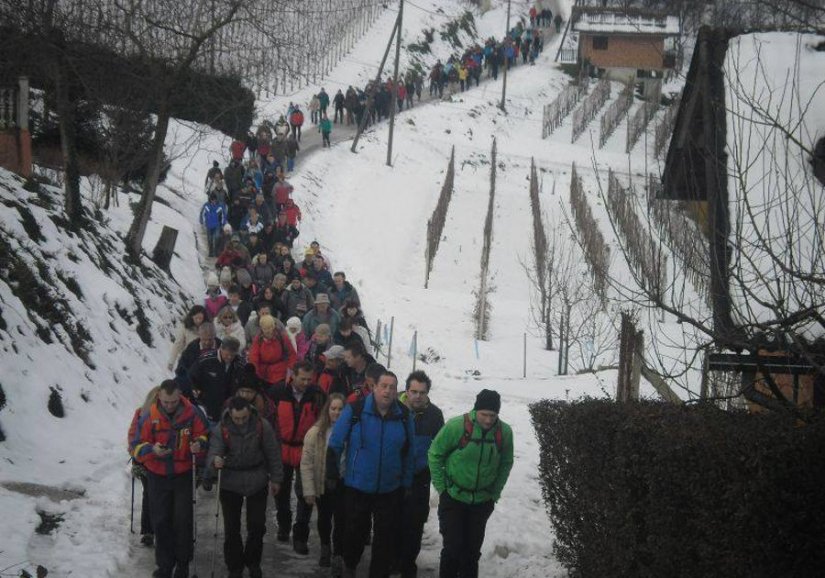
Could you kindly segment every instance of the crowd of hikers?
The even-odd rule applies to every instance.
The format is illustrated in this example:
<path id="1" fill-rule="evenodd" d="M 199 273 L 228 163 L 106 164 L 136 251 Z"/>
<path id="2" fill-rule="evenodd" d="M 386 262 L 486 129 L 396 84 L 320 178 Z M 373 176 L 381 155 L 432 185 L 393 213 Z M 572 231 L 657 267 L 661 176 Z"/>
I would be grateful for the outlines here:
<path id="1" fill-rule="evenodd" d="M 223 559 L 230 578 L 263 576 L 262 559 L 268 496 L 274 496 L 278 542 L 289 543 L 298 555 L 309 555 L 310 518 L 316 510 L 320 567 L 329 567 L 331 576 L 354 577 L 365 548 L 371 545 L 369 577 L 413 577 L 430 506 L 430 485 L 439 493 L 438 518 L 442 541 L 439 577 L 476 577 L 486 525 L 514 464 L 512 428 L 499 419 L 500 395 L 491 389 L 480 392 L 471 411 L 446 421 L 430 398 L 432 382 L 423 370 L 409 373 L 399 396 L 399 379 L 369 353 L 376 350 L 357 291 L 315 240 L 296 254 L 301 214 L 286 176 L 293 171 L 300 146 L 305 113 L 292 102 L 285 114 L 232 142 L 227 167 L 215 161 L 205 177 L 206 202 L 199 214 L 215 266 L 207 275 L 204 299 L 192 306 L 177 327 L 168 362 L 171 377 L 149 391 L 142 406 L 135 411 L 128 436 L 134 476 L 143 486 L 140 526 L 141 543 L 155 549 L 155 578 L 187 578 L 197 542 L 194 513 L 200 488 L 215 492 L 216 522 L 220 510 L 224 529 Z M 426 77 L 411 69 L 395 87 L 392 80 L 329 94 L 322 88 L 309 102 L 310 119 L 328 147 L 333 124 L 375 123 L 388 116 L 393 97 L 400 111 L 420 100 L 426 79 L 431 97 L 463 91 L 479 81 L 484 70 L 495 80 L 502 66 L 532 63 L 543 48 L 542 26 L 561 25 L 560 16 L 531 8 L 529 26 L 519 21 L 502 41 L 491 39 L 443 62 L 438 61 Z M 246 540 L 242 536 L 241 516 L 245 504 Z"/>
<path id="2" fill-rule="evenodd" d="M 216 162 L 207 174 L 205 188 L 208 199 L 200 211 L 215 269 L 208 272 L 202 301 L 192 305 L 177 327 L 168 362 L 171 377 L 149 391 L 143 405 L 135 411 L 128 436 L 134 475 L 144 486 L 140 521 L 141 543 L 155 548 L 156 578 L 187 577 L 198 539 L 193 517 L 199 490 L 213 491 L 224 522 L 223 559 L 230 578 L 264 576 L 261 565 L 268 495 L 274 496 L 278 542 L 289 543 L 299 555 L 309 555 L 310 518 L 317 509 L 317 531 L 320 539 L 319 566 L 330 568 L 330 576 L 354 576 L 365 547 L 371 544 L 369 576 L 415 576 L 423 531 L 430 510 L 430 484 L 440 495 L 438 513 L 443 542 L 439 576 L 476 577 L 486 524 L 514 463 L 512 429 L 498 418 L 500 395 L 492 390 L 481 391 L 472 410 L 447 422 L 430 398 L 431 379 L 419 370 L 406 377 L 399 397 L 399 379 L 372 357 L 375 345 L 367 327 L 360 296 L 343 271 L 336 271 L 318 242 L 313 240 L 295 259 L 301 214 L 286 176 L 293 168 L 301 132 L 282 117 L 275 125 L 261 125 L 255 148 L 233 141 L 228 167 Z M 246 540 L 242 538 L 241 514 L 246 505 Z"/>

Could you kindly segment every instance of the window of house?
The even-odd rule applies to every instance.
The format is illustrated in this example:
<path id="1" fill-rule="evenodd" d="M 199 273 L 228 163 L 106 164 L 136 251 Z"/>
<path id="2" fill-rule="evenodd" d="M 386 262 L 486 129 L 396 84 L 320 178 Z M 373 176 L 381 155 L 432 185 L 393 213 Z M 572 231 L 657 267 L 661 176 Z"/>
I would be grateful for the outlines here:
<path id="1" fill-rule="evenodd" d="M 608 50 L 608 37 L 604 36 L 593 36 L 593 50 Z"/>

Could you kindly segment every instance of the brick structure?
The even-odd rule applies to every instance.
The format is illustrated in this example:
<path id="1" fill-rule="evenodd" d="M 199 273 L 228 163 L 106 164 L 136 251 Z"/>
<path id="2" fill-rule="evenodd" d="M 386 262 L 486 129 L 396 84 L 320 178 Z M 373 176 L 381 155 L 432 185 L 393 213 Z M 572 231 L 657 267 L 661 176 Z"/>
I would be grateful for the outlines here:
<path id="1" fill-rule="evenodd" d="M 32 155 L 31 136 L 28 128 L 29 86 L 27 78 L 20 78 L 16 87 L 0 89 L 0 166 L 28 178 L 32 173 Z"/>
<path id="2" fill-rule="evenodd" d="M 572 30 L 578 34 L 578 63 L 589 66 L 616 80 L 633 81 L 638 77 L 661 77 L 666 70 L 674 67 L 676 60 L 666 41 L 680 33 L 679 17 L 639 10 L 581 6 L 574 9 L 572 17 Z"/>

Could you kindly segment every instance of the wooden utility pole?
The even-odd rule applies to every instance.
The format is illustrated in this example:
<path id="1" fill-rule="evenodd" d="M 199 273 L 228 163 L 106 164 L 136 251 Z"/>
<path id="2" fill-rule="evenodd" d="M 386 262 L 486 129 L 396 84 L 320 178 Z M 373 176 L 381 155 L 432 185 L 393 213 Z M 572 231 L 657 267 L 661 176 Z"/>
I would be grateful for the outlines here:
<path id="1" fill-rule="evenodd" d="M 400 20 L 401 12 L 395 22 L 395 25 L 392 31 L 375 80 L 375 87 L 379 86 L 384 67 L 397 30 L 400 28 Z M 367 100 L 366 107 L 362 114 L 361 119 L 358 125 L 357 132 L 351 147 L 351 152 L 355 153 L 358 142 L 366 124 L 366 120 L 373 97 L 369 96 Z"/>
<path id="2" fill-rule="evenodd" d="M 505 52 L 505 59 L 503 73 L 503 81 L 502 96 L 500 105 L 500 109 L 506 113 L 506 106 L 505 101 L 506 97 L 507 77 L 507 73 L 509 66 L 509 60 L 506 56 L 506 49 Z M 508 0 L 507 11 L 506 27 L 505 40 L 509 38 L 510 26 L 511 0 Z"/>
<path id="3" fill-rule="evenodd" d="M 386 162 L 387 166 L 392 166 L 392 151 L 397 103 L 399 67 L 403 16 L 404 0 L 400 0 L 397 24 L 396 51 L 395 56 L 393 80 L 393 90 L 391 96 L 387 158 Z"/>

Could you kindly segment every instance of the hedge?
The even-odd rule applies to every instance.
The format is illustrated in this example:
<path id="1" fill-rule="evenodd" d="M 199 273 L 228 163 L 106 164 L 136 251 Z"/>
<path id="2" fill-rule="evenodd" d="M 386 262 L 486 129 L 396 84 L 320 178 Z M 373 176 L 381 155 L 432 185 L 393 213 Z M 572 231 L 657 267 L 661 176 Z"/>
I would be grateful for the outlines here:
<path id="1" fill-rule="evenodd" d="M 679 406 L 649 402 L 620 404 L 606 400 L 584 400 L 574 403 L 543 401 L 529 407 L 541 449 L 540 476 L 544 498 L 555 529 L 555 554 L 574 577 L 750 577 L 804 577 L 825 575 L 825 420 L 815 418 L 804 426 L 785 415 L 724 412 L 712 406 Z"/>

